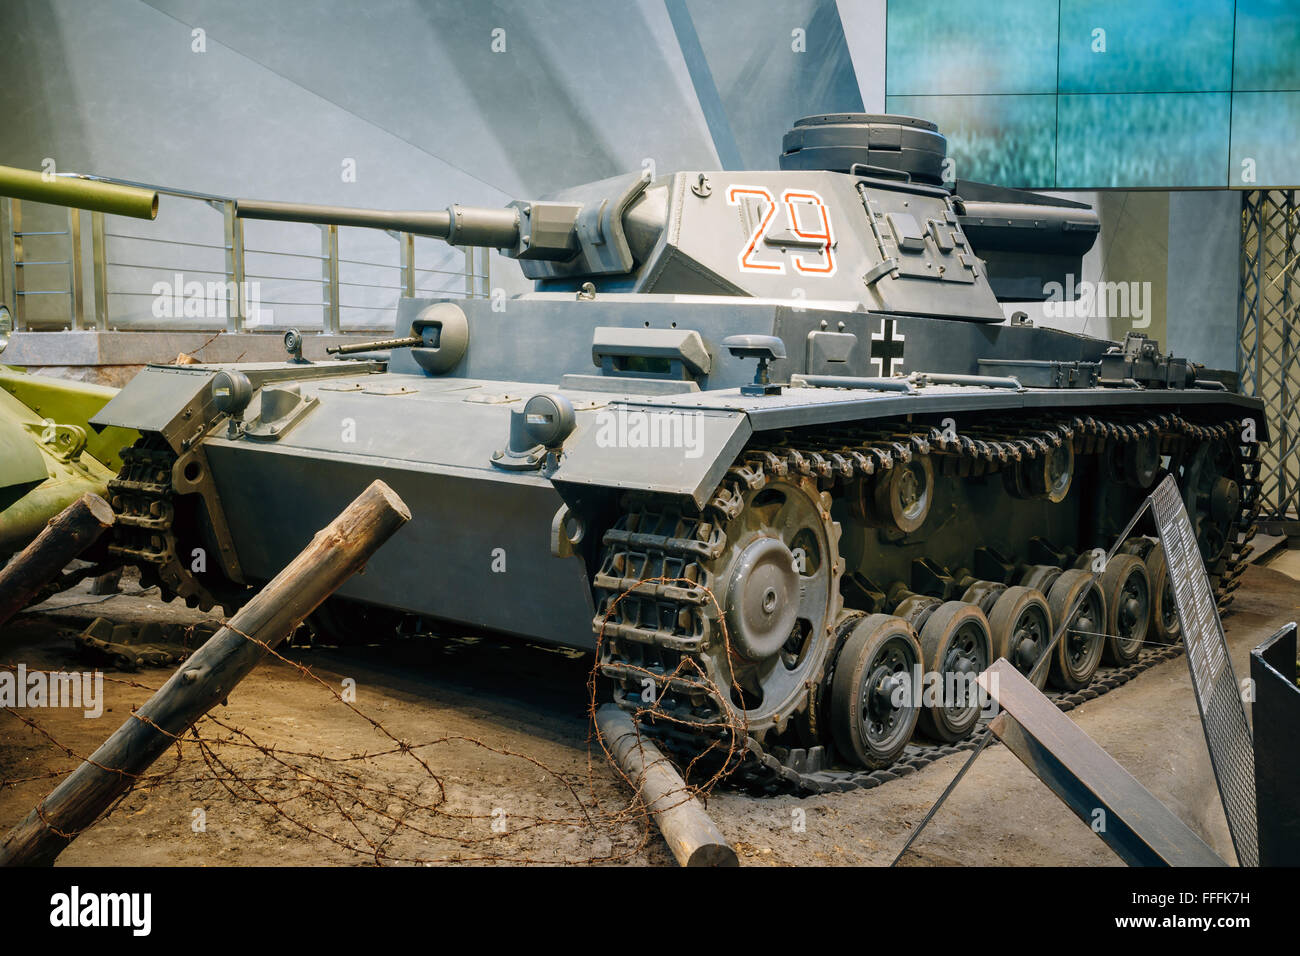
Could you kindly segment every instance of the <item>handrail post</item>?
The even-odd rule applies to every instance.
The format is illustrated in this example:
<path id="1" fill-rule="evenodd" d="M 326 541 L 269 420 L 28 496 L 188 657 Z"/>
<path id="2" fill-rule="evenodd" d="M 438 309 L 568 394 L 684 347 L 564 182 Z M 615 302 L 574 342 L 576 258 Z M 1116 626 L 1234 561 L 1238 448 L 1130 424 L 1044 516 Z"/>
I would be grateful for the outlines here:
<path id="1" fill-rule="evenodd" d="M 69 249 L 68 264 L 69 286 L 69 327 L 74 330 L 84 329 L 85 310 L 82 268 L 81 227 L 83 209 L 71 207 L 68 210 L 68 233 Z"/>
<path id="2" fill-rule="evenodd" d="M 27 314 L 24 293 L 25 280 L 23 268 L 24 246 L 22 235 L 22 212 L 21 201 L 12 197 L 9 201 L 9 220 L 12 255 L 10 262 L 11 268 L 11 293 L 13 300 L 14 327 L 16 331 L 26 331 L 28 327 Z"/>
<path id="3" fill-rule="evenodd" d="M 414 235 L 408 232 L 401 232 L 397 234 L 400 245 L 402 288 L 404 297 L 415 297 L 415 266 Z"/>
<path id="4" fill-rule="evenodd" d="M 235 216 L 235 203 L 227 199 L 222 202 L 225 235 L 227 292 L 226 331 L 232 333 L 243 331 L 245 315 L 245 268 L 243 220 Z"/>
<path id="5" fill-rule="evenodd" d="M 323 331 L 327 334 L 336 334 L 340 331 L 338 226 L 334 224 L 321 225 L 323 277 L 326 288 L 326 299 L 323 318 Z"/>
<path id="6" fill-rule="evenodd" d="M 0 197 L 0 304 L 7 305 L 17 321 L 16 288 L 16 241 L 12 205 L 18 201 Z"/>
<path id="7" fill-rule="evenodd" d="M 104 213 L 94 210 L 91 215 L 92 251 L 92 266 L 94 305 L 94 326 L 100 330 L 107 330 L 109 326 L 107 278 L 105 221 Z"/>

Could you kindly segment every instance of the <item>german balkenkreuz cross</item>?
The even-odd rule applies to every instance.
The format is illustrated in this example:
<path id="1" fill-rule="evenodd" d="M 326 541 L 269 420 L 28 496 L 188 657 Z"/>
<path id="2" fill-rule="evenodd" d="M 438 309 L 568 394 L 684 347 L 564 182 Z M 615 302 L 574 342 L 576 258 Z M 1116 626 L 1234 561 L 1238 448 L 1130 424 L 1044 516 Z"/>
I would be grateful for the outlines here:
<path id="1" fill-rule="evenodd" d="M 888 377 L 893 375 L 895 370 L 894 363 L 898 362 L 898 371 L 902 371 L 905 345 L 905 336 L 900 332 L 896 332 L 896 324 L 894 319 L 882 318 L 880 331 L 871 333 L 871 343 L 870 361 L 875 364 L 877 376 Z"/>

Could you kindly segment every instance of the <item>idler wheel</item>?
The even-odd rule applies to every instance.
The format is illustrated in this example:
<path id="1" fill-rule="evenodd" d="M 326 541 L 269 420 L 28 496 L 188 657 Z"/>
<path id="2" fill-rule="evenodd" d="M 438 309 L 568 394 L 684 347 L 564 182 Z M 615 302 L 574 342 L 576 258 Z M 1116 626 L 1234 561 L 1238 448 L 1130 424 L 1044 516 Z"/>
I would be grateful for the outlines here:
<path id="1" fill-rule="evenodd" d="M 1133 663 L 1139 656 L 1146 638 L 1150 616 L 1150 580 L 1144 563 L 1140 558 L 1129 554 L 1118 554 L 1111 558 L 1099 580 L 1107 610 L 1107 636 L 1104 640 L 1103 659 L 1108 665 L 1123 666 Z"/>
<path id="2" fill-rule="evenodd" d="M 1192 517 L 1192 523 L 1195 530 L 1197 543 L 1208 572 L 1213 573 L 1216 564 L 1227 548 L 1227 539 L 1223 530 L 1209 514 L 1198 514 Z"/>
<path id="3" fill-rule="evenodd" d="M 1240 490 L 1235 480 L 1236 468 L 1231 448 L 1223 440 L 1199 445 L 1182 466 L 1180 486 L 1202 557 L 1210 573 L 1215 573 L 1216 562 L 1226 553 L 1229 544 L 1228 535 L 1233 523 L 1239 518 Z"/>
<path id="4" fill-rule="evenodd" d="M 1064 500 L 1070 490 L 1074 472 L 1074 451 L 1072 441 L 1066 439 L 1060 446 L 1049 448 L 1044 455 L 1021 464 L 1024 474 L 1024 485 L 1033 497 L 1043 498 L 1055 504 Z"/>
<path id="5" fill-rule="evenodd" d="M 855 628 L 838 655 L 831 690 L 831 728 L 838 750 L 847 759 L 860 766 L 873 770 L 888 766 L 901 755 L 916 725 L 920 708 L 913 684 L 914 674 L 921 664 L 921 650 L 910 626 L 899 618 L 877 613 L 863 619 Z"/>
<path id="6" fill-rule="evenodd" d="M 794 555 L 779 538 L 763 537 L 752 541 L 737 558 L 727 588 L 726 620 L 733 649 L 751 661 L 763 661 L 775 654 L 789 638 L 796 621 L 799 591 L 799 576 L 794 567 Z"/>
<path id="7" fill-rule="evenodd" d="M 915 456 L 908 462 L 895 464 L 893 468 L 878 477 L 873 488 L 873 500 L 875 519 L 885 527 L 893 527 L 904 533 L 910 533 L 921 527 L 929 513 L 932 501 L 934 485 L 933 468 L 927 456 Z"/>
<path id="8" fill-rule="evenodd" d="M 1180 639 L 1181 631 L 1173 591 L 1173 586 L 1162 544 L 1157 544 L 1147 554 L 1145 562 L 1150 582 L 1151 606 L 1151 616 L 1150 633 L 1153 640 L 1165 644 L 1174 644 Z"/>
<path id="9" fill-rule="evenodd" d="M 927 679 L 942 682 L 928 694 L 939 694 L 938 701 L 931 703 L 924 698 L 918 726 L 927 737 L 950 744 L 967 736 L 978 720 L 980 713 L 975 677 L 991 664 L 992 644 L 988 623 L 982 611 L 976 605 L 951 600 L 943 604 L 931 614 L 920 634 L 920 643 Z"/>
<path id="10" fill-rule="evenodd" d="M 1067 570 L 1060 575 L 1050 589 L 1048 600 L 1053 622 L 1060 622 L 1082 594 L 1082 602 L 1072 617 L 1052 656 L 1049 675 L 1053 685 L 1067 691 L 1077 690 L 1088 684 L 1096 672 L 1101 660 L 1107 620 L 1105 598 L 1101 588 L 1089 572 L 1081 570 Z"/>
<path id="11" fill-rule="evenodd" d="M 1043 594 L 1036 589 L 1019 586 L 1008 588 L 994 605 L 988 619 L 997 657 L 1004 657 L 1024 675 L 1029 676 L 1038 659 L 1046 649 L 1052 633 L 1052 620 L 1049 606 Z M 1047 668 L 1044 668 L 1034 683 L 1040 689 L 1046 684 Z"/>

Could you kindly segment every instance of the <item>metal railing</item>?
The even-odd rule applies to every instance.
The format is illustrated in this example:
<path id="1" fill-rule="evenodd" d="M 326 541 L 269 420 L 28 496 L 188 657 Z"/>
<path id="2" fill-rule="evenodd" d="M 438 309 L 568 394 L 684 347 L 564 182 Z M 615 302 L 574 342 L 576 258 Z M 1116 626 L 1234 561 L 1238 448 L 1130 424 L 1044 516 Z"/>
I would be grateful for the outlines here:
<path id="1" fill-rule="evenodd" d="M 1259 190 L 1242 192 L 1242 220 L 1237 357 L 1241 392 L 1262 399 L 1269 424 L 1270 441 L 1261 449 L 1262 517 L 1291 535 L 1300 534 L 1300 321 L 1296 320 L 1300 309 L 1300 190 Z"/>
<path id="2" fill-rule="evenodd" d="M 17 330 L 56 329 L 223 330 L 229 332 L 299 326 L 328 333 L 393 327 L 381 317 L 394 313 L 397 296 L 490 297 L 489 250 L 453 247 L 407 233 L 325 225 L 287 224 L 289 229 L 319 231 L 319 245 L 311 248 L 285 234 L 283 223 L 256 224 L 267 231 L 257 246 L 246 243 L 247 222 L 235 216 L 233 198 L 90 175 L 91 180 L 149 188 L 168 198 L 160 210 L 169 217 L 183 207 L 189 221 L 183 223 L 185 239 L 158 235 L 159 225 L 93 211 L 0 197 L 0 300 L 10 306 Z M 369 256 L 340 254 L 340 234 L 387 235 L 382 249 Z M 296 312 L 296 321 L 276 321 L 269 305 Z M 275 297 L 262 299 L 260 289 L 269 283 Z M 185 308 L 175 315 L 167 296 Z M 319 308 L 319 322 L 310 318 Z"/>

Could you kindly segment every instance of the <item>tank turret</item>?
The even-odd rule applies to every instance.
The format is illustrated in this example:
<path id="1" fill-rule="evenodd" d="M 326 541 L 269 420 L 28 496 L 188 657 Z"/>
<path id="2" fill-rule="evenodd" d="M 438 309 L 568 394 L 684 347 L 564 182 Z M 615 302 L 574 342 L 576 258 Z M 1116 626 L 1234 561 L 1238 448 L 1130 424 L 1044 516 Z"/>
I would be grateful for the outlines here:
<path id="1" fill-rule="evenodd" d="M 999 300 L 1043 298 L 1048 284 L 1080 271 L 1080 260 L 1098 234 L 1098 219 L 1089 206 L 1017 190 L 951 180 L 945 139 L 932 122 L 902 115 L 830 114 L 800 119 L 786 136 L 778 171 L 684 171 L 651 180 L 648 175 L 618 177 L 573 188 L 543 199 L 515 201 L 503 209 L 454 205 L 444 210 L 397 212 L 240 200 L 236 210 L 241 217 L 397 229 L 463 246 L 492 247 L 517 260 L 539 291 L 572 291 L 590 282 L 597 292 L 740 296 L 860 303 L 867 311 L 895 312 L 988 322 L 1005 321 Z"/>

